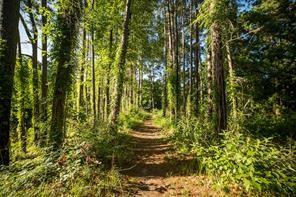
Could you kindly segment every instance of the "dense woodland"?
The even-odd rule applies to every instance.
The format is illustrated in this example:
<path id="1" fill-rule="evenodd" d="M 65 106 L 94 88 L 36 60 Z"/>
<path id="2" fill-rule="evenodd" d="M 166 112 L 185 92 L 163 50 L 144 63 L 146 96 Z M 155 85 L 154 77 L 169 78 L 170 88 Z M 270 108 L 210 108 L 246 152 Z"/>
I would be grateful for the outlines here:
<path id="1" fill-rule="evenodd" d="M 141 187 L 136 188 L 131 182 L 144 182 L 124 172 L 134 170 L 134 162 L 141 157 L 135 150 L 132 131 L 148 135 L 153 125 L 154 137 L 164 136 L 176 161 L 170 168 L 185 180 L 187 176 L 196 183 L 203 181 L 203 185 L 191 187 L 197 189 L 208 184 L 208 189 L 195 194 L 189 185 L 185 193 L 169 193 L 170 189 L 159 190 L 158 194 L 147 193 L 146 196 L 296 196 L 296 145 L 295 141 L 296 115 L 296 0 L 0 0 L 0 192 L 1 196 L 136 196 Z M 176 176 L 167 169 L 163 178 Z M 143 140 L 136 142 L 146 147 Z M 151 175 L 144 180 L 154 180 Z M 167 157 L 168 163 L 174 159 Z"/>

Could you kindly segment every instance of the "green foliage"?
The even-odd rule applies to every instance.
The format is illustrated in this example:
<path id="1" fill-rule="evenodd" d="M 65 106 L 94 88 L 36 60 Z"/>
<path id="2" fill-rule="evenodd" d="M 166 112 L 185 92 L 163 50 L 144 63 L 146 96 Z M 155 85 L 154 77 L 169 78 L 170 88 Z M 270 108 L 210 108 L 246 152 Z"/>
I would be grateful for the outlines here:
<path id="1" fill-rule="evenodd" d="M 271 115 L 267 116 L 260 113 L 259 113 L 252 116 L 246 121 L 245 122 L 244 126 L 253 134 L 257 136 L 272 137 L 278 142 L 284 142 L 288 138 L 295 139 L 296 118 L 295 114 L 284 115 L 279 117 L 276 117 Z"/>
<path id="2" fill-rule="evenodd" d="M 138 108 L 133 108 L 125 112 L 121 113 L 119 123 L 124 129 L 133 129 L 140 125 L 143 121 L 149 117 L 149 114 L 142 109 Z"/>
<path id="3" fill-rule="evenodd" d="M 88 196 L 111 196 L 118 190 L 121 183 L 121 179 L 119 174 L 114 165 L 119 164 L 126 161 L 131 158 L 132 151 L 126 151 L 129 139 L 125 134 L 120 133 L 111 136 L 108 131 L 104 130 L 104 124 L 91 130 L 92 126 L 91 121 L 83 124 L 79 124 L 75 121 L 70 120 L 67 134 L 68 137 L 62 149 L 58 152 L 52 153 L 46 149 L 42 150 L 31 145 L 29 150 L 30 154 L 15 153 L 16 159 L 11 166 L 0 169 L 0 177 L 2 181 L 0 183 L 0 195 L 7 196 L 51 196 L 55 195 Z"/>
<path id="4" fill-rule="evenodd" d="M 170 133 L 174 127 L 172 120 L 168 117 L 163 117 L 163 113 L 162 110 L 157 110 L 159 111 L 154 111 L 153 114 L 154 123 L 160 127 L 166 132 L 169 134 L 170 134 Z"/>
<path id="5" fill-rule="evenodd" d="M 213 141 L 215 136 L 214 129 L 208 124 L 202 124 L 201 120 L 200 120 L 196 118 L 187 118 L 180 120 L 176 126 L 176 130 L 171 137 L 171 138 L 176 144 L 180 149 L 186 152 L 191 150 L 196 147 L 209 147 Z"/>
<path id="6" fill-rule="evenodd" d="M 295 143 L 291 142 L 290 146 L 276 146 L 273 142 L 271 138 L 256 138 L 241 130 L 237 131 L 227 131 L 221 135 L 221 140 L 219 141 L 214 137 L 213 128 L 195 118 L 189 118 L 178 122 L 171 139 L 182 153 L 190 152 L 198 158 L 200 162 L 199 166 L 200 172 L 204 172 L 209 175 L 216 177 L 214 182 L 223 187 L 228 187 L 232 185 L 236 185 L 247 192 L 251 193 L 271 191 L 277 193 L 293 194 L 295 191 L 295 177 L 296 172 L 295 159 Z"/>
<path id="7" fill-rule="evenodd" d="M 287 194 L 295 192 L 295 172 L 296 174 L 295 165 L 295 145 L 290 149 L 278 148 L 273 144 L 269 138 L 259 139 L 255 139 L 242 134 L 229 132 L 224 134 L 221 143 L 205 148 L 198 148 L 197 154 L 202 160 L 202 164 L 207 173 L 214 175 L 218 175 L 220 183 L 227 184 L 231 184 L 235 183 L 245 188 L 247 192 L 254 191 L 274 191 L 282 194 L 286 193 Z"/>

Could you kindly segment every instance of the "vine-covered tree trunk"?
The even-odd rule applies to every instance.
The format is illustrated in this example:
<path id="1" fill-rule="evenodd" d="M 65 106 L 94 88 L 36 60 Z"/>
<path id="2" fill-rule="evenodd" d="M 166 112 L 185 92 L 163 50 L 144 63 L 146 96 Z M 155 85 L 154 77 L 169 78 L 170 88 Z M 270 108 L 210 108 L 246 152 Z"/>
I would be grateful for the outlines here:
<path id="1" fill-rule="evenodd" d="M 189 51 L 190 56 L 190 60 L 189 77 L 189 113 L 191 116 L 192 112 L 193 94 L 193 61 L 193 29 L 194 31 L 193 24 L 193 0 L 190 0 L 190 53 Z"/>
<path id="2" fill-rule="evenodd" d="M 109 117 L 110 113 L 110 107 L 111 103 L 110 94 L 110 75 L 112 63 L 113 51 L 113 29 L 110 30 L 109 45 L 109 57 L 110 61 L 107 68 L 107 75 L 106 92 L 106 109 L 107 117 Z"/>
<path id="3" fill-rule="evenodd" d="M 80 66 L 80 80 L 78 90 L 78 112 L 81 112 L 81 109 L 84 109 L 85 101 L 84 102 L 85 96 L 84 98 L 85 87 L 84 83 L 85 81 L 84 77 L 85 73 L 86 57 L 87 52 L 86 45 L 87 40 L 86 37 L 86 29 L 87 28 L 83 27 L 82 34 L 82 58 Z"/>
<path id="4" fill-rule="evenodd" d="M 235 94 L 235 80 L 234 65 L 232 56 L 232 52 L 230 47 L 230 43 L 226 43 L 226 48 L 227 58 L 229 70 L 229 81 L 230 93 L 230 97 L 232 105 L 232 108 L 231 113 L 232 111 L 233 120 L 236 120 L 237 118 L 237 102 Z"/>
<path id="5" fill-rule="evenodd" d="M 0 3 L 0 65 L 0 128 L 0 165 L 9 165 L 10 158 L 9 155 L 10 119 L 11 101 L 13 85 L 13 81 L 14 71 L 16 59 L 16 54 L 18 31 L 19 7 L 19 0 L 1 0 Z"/>
<path id="6" fill-rule="evenodd" d="M 199 112 L 199 107 L 200 97 L 201 99 L 200 94 L 201 90 L 200 85 L 200 76 L 199 72 L 200 56 L 200 48 L 199 29 L 199 25 L 197 22 L 195 25 L 195 45 L 194 49 L 195 57 L 195 83 L 194 106 L 193 104 L 194 111 L 194 115 L 197 116 Z M 198 1 L 195 0 L 196 9 L 198 8 Z M 196 15 L 198 11 L 196 10 Z"/>
<path id="7" fill-rule="evenodd" d="M 174 45 L 175 43 L 174 49 L 175 47 L 175 73 L 176 71 L 175 88 L 175 108 L 176 112 L 175 113 L 176 118 L 179 118 L 180 108 L 180 73 L 179 56 L 179 29 L 178 16 L 177 3 L 175 2 L 174 16 L 174 20 L 175 28 L 174 27 L 175 32 L 175 36 L 174 38 L 175 42 Z"/>
<path id="8" fill-rule="evenodd" d="M 92 26 L 91 36 L 92 48 L 91 46 L 92 50 L 92 101 L 93 105 L 94 125 L 95 125 L 97 117 L 95 116 L 97 116 L 96 111 L 97 111 L 96 106 L 96 86 L 95 69 L 95 52 L 94 35 L 94 29 L 93 29 L 94 27 Z M 93 0 L 92 3 L 92 9 L 94 9 L 95 3 L 95 1 Z"/>
<path id="9" fill-rule="evenodd" d="M 32 27 L 32 33 L 29 37 L 32 45 L 32 59 L 33 79 L 33 87 L 32 85 L 33 93 L 33 120 L 34 138 L 34 142 L 37 144 L 39 140 L 40 134 L 39 122 L 40 110 L 39 89 L 38 65 L 38 31 L 37 26 L 33 12 L 33 5 L 31 0 L 27 0 L 27 5 L 30 10 L 29 11 L 29 16 Z"/>
<path id="10" fill-rule="evenodd" d="M 213 97 L 212 92 L 213 82 L 213 78 L 212 60 L 211 50 L 208 47 L 207 60 L 207 93 L 208 99 L 207 97 L 208 103 L 208 119 L 210 119 L 212 118 L 213 110 Z"/>
<path id="11" fill-rule="evenodd" d="M 25 65 L 23 62 L 22 53 L 22 51 L 20 39 L 20 35 L 19 33 L 18 40 L 18 60 L 20 68 L 19 69 L 19 75 L 20 85 L 19 98 L 18 121 L 19 119 L 18 128 L 18 132 L 20 133 L 21 143 L 21 149 L 25 154 L 27 151 L 27 133 L 25 123 L 25 96 L 26 98 L 25 91 L 26 87 L 25 84 L 27 83 L 24 74 L 27 71 L 24 69 Z"/>
<path id="12" fill-rule="evenodd" d="M 46 33 L 47 17 L 45 13 L 44 12 L 42 15 L 42 57 L 42 98 L 41 107 L 42 113 L 41 117 L 43 121 L 46 121 L 47 117 L 47 75 L 48 64 L 47 57 L 48 57 L 47 50 L 47 31 Z M 47 9 L 47 0 L 42 0 L 42 7 L 44 11 L 43 12 Z"/>
<path id="13" fill-rule="evenodd" d="M 133 0 L 127 0 L 126 5 L 125 13 L 125 17 L 123 27 L 123 32 L 120 49 L 119 48 L 118 56 L 116 60 L 116 64 L 115 65 L 118 70 L 117 73 L 117 82 L 115 100 L 115 104 L 113 112 L 112 111 L 111 129 L 114 133 L 116 130 L 116 128 L 121 106 L 121 102 L 123 93 L 124 78 L 125 72 L 125 66 L 127 49 L 128 45 L 129 27 L 129 23 L 131 16 L 131 1 Z"/>
<path id="14" fill-rule="evenodd" d="M 97 113 L 96 115 L 97 108 L 96 110 L 96 87 L 95 70 L 95 57 L 94 40 L 94 34 L 93 30 L 91 34 L 92 44 L 92 99 L 93 109 L 94 121 L 94 125 L 95 125 Z"/>
<path id="15" fill-rule="evenodd" d="M 183 104 L 182 106 L 183 112 L 186 116 L 186 109 L 187 99 L 186 82 L 186 38 L 185 25 L 185 21 L 186 13 L 185 15 L 186 9 L 186 2 L 184 1 L 182 1 L 182 29 L 183 27 L 182 34 L 182 60 L 183 58 L 182 67 L 182 76 L 183 90 L 182 94 L 183 98 Z"/>
<path id="16" fill-rule="evenodd" d="M 222 56 L 222 52 L 221 29 L 220 25 L 216 22 L 215 21 L 212 25 L 211 30 L 211 37 L 212 41 L 211 45 L 212 63 L 213 68 L 214 66 L 214 71 L 215 75 L 214 82 L 215 94 L 214 92 L 215 97 L 216 111 L 216 117 L 217 121 L 216 126 L 216 130 L 219 134 L 222 130 L 225 130 L 227 126 L 227 121 L 226 104 L 225 83 L 224 76 L 224 72 Z"/>
<path id="17" fill-rule="evenodd" d="M 55 37 L 54 44 L 54 51 L 55 59 L 57 63 L 57 70 L 53 94 L 52 115 L 51 128 L 49 138 L 53 150 L 58 150 L 61 146 L 63 142 L 64 136 L 64 127 L 65 113 L 66 97 L 68 90 L 71 85 L 71 75 L 74 69 L 74 64 L 75 63 L 71 62 L 74 49 L 76 45 L 76 39 L 78 30 L 78 26 L 80 17 L 80 9 L 81 4 L 80 0 L 75 0 L 70 2 L 70 0 L 67 0 L 63 2 L 66 5 L 59 7 L 57 19 L 57 32 L 59 36 Z"/>
<path id="18" fill-rule="evenodd" d="M 164 62 L 163 79 L 163 90 L 162 105 L 162 109 L 163 111 L 162 114 L 164 118 L 166 115 L 168 102 L 167 93 L 167 75 L 168 69 L 167 71 L 168 63 L 168 28 L 168 22 L 165 9 L 164 10 L 165 21 L 164 24 Z"/>
<path id="19" fill-rule="evenodd" d="M 47 11 L 47 0 L 42 0 L 41 4 L 43 9 L 42 18 L 42 74 L 41 81 L 42 81 L 41 90 L 42 94 L 41 92 L 42 97 L 41 104 L 41 118 L 42 122 L 46 122 L 47 118 L 47 94 L 48 90 L 47 81 L 48 75 L 47 71 L 48 67 L 48 59 L 47 61 L 48 55 L 48 51 L 47 43 L 48 39 L 46 30 L 47 22 L 46 9 Z M 40 143 L 42 146 L 45 145 L 47 133 L 47 129 L 43 129 L 42 133 L 40 137 Z"/>

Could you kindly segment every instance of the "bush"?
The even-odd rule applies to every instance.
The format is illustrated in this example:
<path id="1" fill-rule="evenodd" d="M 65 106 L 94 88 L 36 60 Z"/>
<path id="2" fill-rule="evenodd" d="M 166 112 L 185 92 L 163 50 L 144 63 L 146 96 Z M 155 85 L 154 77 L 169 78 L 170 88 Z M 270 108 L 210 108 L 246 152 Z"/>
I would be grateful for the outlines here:
<path id="1" fill-rule="evenodd" d="M 143 121 L 149 117 L 149 114 L 143 110 L 138 108 L 133 108 L 123 113 L 121 113 L 120 118 L 120 124 L 123 128 L 128 129 L 133 129 L 137 127 L 141 124 L 143 123 Z"/>
<path id="2" fill-rule="evenodd" d="M 296 190 L 296 184 L 295 147 L 295 142 L 288 147 L 276 146 L 271 138 L 262 137 L 257 139 L 249 133 L 240 129 L 237 131 L 227 131 L 218 138 L 213 128 L 199 119 L 195 118 L 188 118 L 178 122 L 174 129 L 171 139 L 181 152 L 193 154 L 200 161 L 198 167 L 199 171 L 215 177 L 215 182 L 221 186 L 226 187 L 235 185 L 247 192 L 263 192 L 270 191 L 281 194 L 294 194 Z"/>
<path id="3" fill-rule="evenodd" d="M 200 152 L 197 152 L 207 173 L 218 176 L 221 183 L 226 184 L 236 183 L 246 189 L 246 191 L 267 191 L 271 190 L 276 192 L 289 194 L 295 192 L 296 175 L 295 172 L 295 145 L 292 149 L 276 148 L 269 138 L 259 139 L 254 139 L 238 133 L 226 132 L 223 136 L 222 140 L 220 144 L 211 146 L 208 148 L 202 148 Z"/>

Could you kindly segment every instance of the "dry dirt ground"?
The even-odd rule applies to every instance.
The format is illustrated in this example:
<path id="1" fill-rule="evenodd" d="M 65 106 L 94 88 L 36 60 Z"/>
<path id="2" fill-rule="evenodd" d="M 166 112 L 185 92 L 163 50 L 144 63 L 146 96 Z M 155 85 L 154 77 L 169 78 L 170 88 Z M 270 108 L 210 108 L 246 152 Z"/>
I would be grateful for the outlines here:
<path id="1" fill-rule="evenodd" d="M 197 162 L 187 157 L 186 158 L 178 156 L 174 150 L 172 145 L 169 144 L 167 139 L 162 134 L 161 129 L 155 126 L 151 120 L 147 120 L 140 126 L 131 132 L 131 135 L 133 147 L 132 148 L 136 155 L 136 159 L 125 168 L 122 173 L 128 179 L 125 194 L 122 196 L 145 196 L 149 197 L 168 196 L 223 196 L 223 194 L 211 188 L 210 181 L 205 176 L 197 175 L 193 175 L 194 173 L 187 170 L 188 169 L 193 169 L 197 166 Z"/>

